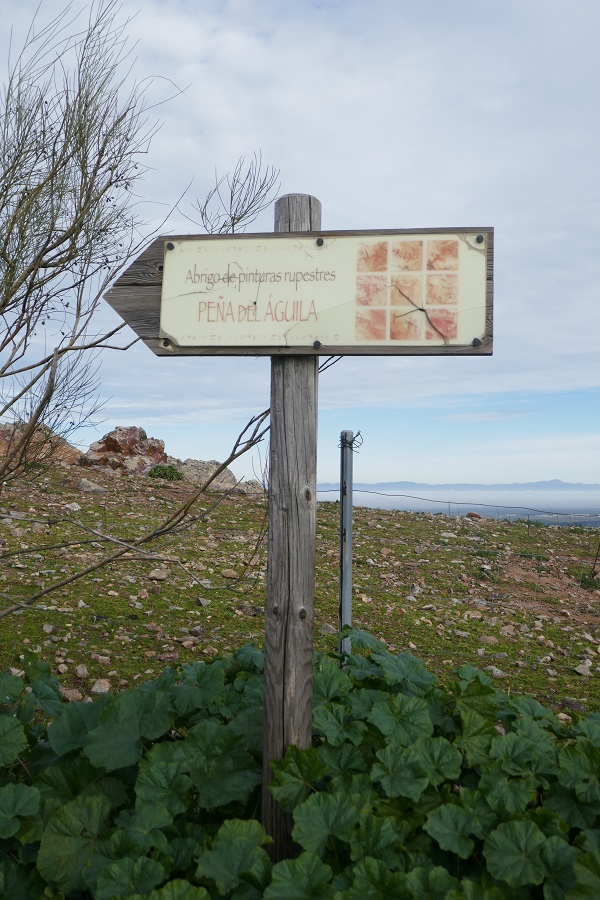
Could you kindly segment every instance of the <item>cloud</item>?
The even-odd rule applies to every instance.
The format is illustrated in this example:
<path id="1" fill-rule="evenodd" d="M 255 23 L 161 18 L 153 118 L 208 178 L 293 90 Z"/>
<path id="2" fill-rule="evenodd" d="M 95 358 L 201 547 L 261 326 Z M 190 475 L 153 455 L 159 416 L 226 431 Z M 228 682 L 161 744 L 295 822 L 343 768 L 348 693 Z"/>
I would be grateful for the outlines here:
<path id="1" fill-rule="evenodd" d="M 600 199 L 596 175 L 600 125 L 596 110 L 600 67 L 596 44 L 600 23 L 600 5 L 565 4 L 563 0 L 506 0 L 492 5 L 466 0 L 457 5 L 440 0 L 408 4 L 355 0 L 282 4 L 273 0 L 210 0 L 200 5 L 184 0 L 148 0 L 127 28 L 136 44 L 135 76 L 157 76 L 148 96 L 153 103 L 169 95 L 172 81 L 185 91 L 160 109 L 164 124 L 151 146 L 144 186 L 151 229 L 194 180 L 180 208 L 190 214 L 193 198 L 203 197 L 212 185 L 215 167 L 223 175 L 241 155 L 262 149 L 264 161 L 281 167 L 282 192 L 311 192 L 323 202 L 323 227 L 349 229 L 494 225 L 496 232 L 493 358 L 346 358 L 320 378 L 320 406 L 323 418 L 350 409 L 381 410 L 379 441 L 393 466 L 388 447 L 389 410 L 423 411 L 455 403 L 447 419 L 457 423 L 502 421 L 514 436 L 522 416 L 513 410 L 486 409 L 486 397 L 561 397 L 566 391 L 592 391 L 600 387 L 600 315 L 598 310 Z M 101 370 L 109 417 L 146 416 L 157 423 L 227 423 L 268 405 L 268 360 L 240 359 L 158 360 L 143 346 L 124 354 L 105 354 Z M 562 442 L 560 421 L 553 419 L 554 438 L 529 451 L 510 442 L 496 447 L 493 464 L 513 466 L 515 481 L 522 466 L 558 467 L 550 477 L 567 477 L 591 450 Z M 0 0 L 0 13 L 21 33 L 38 0 L 25 0 L 19 6 Z M 177 209 L 169 217 L 165 230 L 187 233 L 196 229 Z M 472 449 L 459 442 L 454 464 L 470 467 Z M 576 433 L 600 429 L 594 409 Z M 256 230 L 273 230 L 271 209 L 256 222 Z M 44 0 L 42 17 L 59 8 L 59 0 Z M 419 456 L 434 457 L 435 449 L 424 447 L 410 463 L 419 466 Z M 138 2 L 124 0 L 123 15 L 137 13 Z"/>

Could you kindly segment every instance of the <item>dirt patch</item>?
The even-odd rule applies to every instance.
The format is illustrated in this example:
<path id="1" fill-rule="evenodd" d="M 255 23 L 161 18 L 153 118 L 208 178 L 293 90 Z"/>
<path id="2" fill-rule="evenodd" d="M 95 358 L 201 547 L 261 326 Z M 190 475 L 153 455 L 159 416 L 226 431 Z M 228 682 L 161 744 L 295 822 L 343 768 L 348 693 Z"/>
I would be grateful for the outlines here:
<path id="1" fill-rule="evenodd" d="M 576 622 L 600 627 L 600 596 L 580 586 L 578 580 L 564 571 L 565 561 L 560 558 L 541 561 L 512 557 L 500 567 L 500 578 L 504 583 L 506 593 L 524 609 L 543 615 L 561 615 Z M 585 565 L 587 560 L 580 560 L 581 565 Z M 590 559 L 589 563 L 590 569 L 592 564 Z"/>

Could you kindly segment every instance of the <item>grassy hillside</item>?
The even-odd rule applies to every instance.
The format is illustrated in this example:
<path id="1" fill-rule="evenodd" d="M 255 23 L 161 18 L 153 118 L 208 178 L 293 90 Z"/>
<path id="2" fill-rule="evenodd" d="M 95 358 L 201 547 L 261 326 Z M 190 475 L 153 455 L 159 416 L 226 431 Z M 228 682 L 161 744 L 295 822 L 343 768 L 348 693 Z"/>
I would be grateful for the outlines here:
<path id="1" fill-rule="evenodd" d="M 443 679 L 465 661 L 493 675 L 504 690 L 529 693 L 562 711 L 600 709 L 600 577 L 591 577 L 600 535 L 598 529 L 545 527 L 534 524 L 357 508 L 354 517 L 354 624 L 385 640 L 391 650 L 409 648 Z M 187 662 L 233 649 L 252 640 L 262 645 L 266 559 L 266 501 L 262 498 L 208 494 L 192 511 L 193 523 L 102 569 L 0 619 L 0 669 L 19 666 L 19 655 L 32 649 L 48 660 L 62 685 L 87 697 L 100 678 L 116 690 L 150 677 L 174 661 Z M 53 470 L 32 483 L 5 488 L 0 499 L 0 609 L 25 601 L 41 589 L 84 568 L 118 545 L 105 538 L 132 541 L 161 522 L 191 491 L 190 484 L 134 477 L 72 467 Z M 319 504 L 317 531 L 317 593 L 315 603 L 315 647 L 335 651 L 338 598 L 338 504 Z M 82 478 L 105 490 L 98 492 L 81 489 Z"/>

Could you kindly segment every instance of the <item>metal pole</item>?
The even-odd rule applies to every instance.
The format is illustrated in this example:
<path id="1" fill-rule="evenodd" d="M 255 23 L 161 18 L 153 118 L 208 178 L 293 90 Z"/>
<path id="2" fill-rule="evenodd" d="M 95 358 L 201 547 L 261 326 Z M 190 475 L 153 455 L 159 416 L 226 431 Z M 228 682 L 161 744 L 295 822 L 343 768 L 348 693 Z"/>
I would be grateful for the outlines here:
<path id="1" fill-rule="evenodd" d="M 344 626 L 352 624 L 352 500 L 353 474 L 353 444 L 354 436 L 352 431 L 342 431 L 341 436 L 340 509 L 340 584 L 339 607 L 339 625 L 340 629 L 339 652 L 349 654 L 351 650 L 351 643 L 349 637 L 342 638 L 341 631 Z"/>

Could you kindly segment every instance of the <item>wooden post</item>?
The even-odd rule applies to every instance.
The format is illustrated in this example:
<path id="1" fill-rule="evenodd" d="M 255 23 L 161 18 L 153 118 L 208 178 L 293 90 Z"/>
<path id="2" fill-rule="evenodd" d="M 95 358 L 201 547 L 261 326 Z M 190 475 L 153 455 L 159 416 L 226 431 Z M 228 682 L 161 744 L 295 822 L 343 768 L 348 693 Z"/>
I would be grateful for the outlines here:
<path id="1" fill-rule="evenodd" d="M 271 356 L 271 408 L 269 490 L 268 559 L 266 602 L 262 822 L 273 841 L 270 850 L 274 862 L 295 854 L 291 836 L 292 820 L 273 798 L 268 789 L 272 774 L 270 763 L 283 757 L 288 746 L 310 747 L 312 738 L 312 687 L 316 512 L 316 464 L 318 355 Z M 275 232 L 320 230 L 321 203 L 309 195 L 291 194 L 280 198 L 275 205 Z"/>

